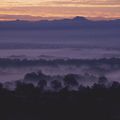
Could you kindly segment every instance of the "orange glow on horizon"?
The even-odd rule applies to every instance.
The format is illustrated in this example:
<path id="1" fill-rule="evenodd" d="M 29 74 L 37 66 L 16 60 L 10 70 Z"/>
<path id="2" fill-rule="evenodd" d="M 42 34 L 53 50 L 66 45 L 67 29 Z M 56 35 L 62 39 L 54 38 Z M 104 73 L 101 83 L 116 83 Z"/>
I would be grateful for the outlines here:
<path id="1" fill-rule="evenodd" d="M 92 0 L 94 1 L 88 0 L 43 0 L 30 0 L 32 1 L 24 0 L 1 0 L 0 3 L 0 20 L 11 20 L 18 19 L 33 20 L 46 19 L 61 18 L 65 18 L 77 16 L 93 17 L 100 18 L 120 18 L 120 0 Z"/>

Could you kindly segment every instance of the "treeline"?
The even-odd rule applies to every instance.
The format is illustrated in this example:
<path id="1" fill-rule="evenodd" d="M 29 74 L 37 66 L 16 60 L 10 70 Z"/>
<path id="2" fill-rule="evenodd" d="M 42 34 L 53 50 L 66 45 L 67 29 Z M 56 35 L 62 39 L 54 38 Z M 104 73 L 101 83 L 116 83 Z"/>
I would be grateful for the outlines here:
<path id="1" fill-rule="evenodd" d="M 63 88 L 58 92 L 45 91 L 47 92 L 42 91 L 40 86 L 35 87 L 31 84 L 26 84 L 21 82 L 17 82 L 16 85 L 17 85 L 15 90 L 13 91 L 8 91 L 10 90 L 4 88 L 2 84 L 0 84 L 0 119 L 3 120 L 120 120 L 120 84 L 117 82 L 113 82 L 109 88 L 107 88 L 102 84 L 94 84 L 91 88 L 89 87 L 85 87 L 81 86 L 78 91 L 69 91 L 67 87 Z"/>
<path id="2" fill-rule="evenodd" d="M 35 85 L 36 87 L 36 84 L 44 90 L 59 91 L 63 88 L 66 87 L 70 90 L 78 90 L 80 86 L 81 89 L 81 85 L 85 86 L 88 85 L 86 86 L 91 86 L 95 83 L 101 84 L 109 87 L 110 86 L 112 82 L 107 79 L 107 77 L 103 76 L 101 76 L 97 77 L 88 73 L 83 74 L 85 75 L 75 74 L 68 74 L 60 76 L 60 75 L 53 76 L 47 75 L 43 73 L 41 72 L 43 71 L 39 71 L 37 72 L 27 73 L 24 77 L 24 78 L 22 82 L 25 83 L 31 83 Z"/>
<path id="3" fill-rule="evenodd" d="M 38 59 L 33 60 L 23 59 L 16 59 L 4 58 L 0 58 L 0 67 L 16 67 L 31 66 L 39 66 L 37 65 L 43 66 L 45 65 L 50 66 L 65 65 L 73 65 L 78 66 L 85 65 L 92 66 L 92 67 L 105 64 L 108 65 L 112 66 L 117 65 L 117 67 L 120 67 L 120 58 L 112 58 L 106 59 L 108 58 L 98 59 L 56 59 L 52 60 Z"/>

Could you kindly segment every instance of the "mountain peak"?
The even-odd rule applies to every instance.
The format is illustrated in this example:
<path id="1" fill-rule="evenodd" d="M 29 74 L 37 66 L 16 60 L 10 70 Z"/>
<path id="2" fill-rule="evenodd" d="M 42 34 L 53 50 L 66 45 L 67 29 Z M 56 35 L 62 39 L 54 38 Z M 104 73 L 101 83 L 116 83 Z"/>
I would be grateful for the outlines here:
<path id="1" fill-rule="evenodd" d="M 76 21 L 82 21 L 80 20 L 85 21 L 87 20 L 85 17 L 79 16 L 77 16 L 72 19 Z"/>

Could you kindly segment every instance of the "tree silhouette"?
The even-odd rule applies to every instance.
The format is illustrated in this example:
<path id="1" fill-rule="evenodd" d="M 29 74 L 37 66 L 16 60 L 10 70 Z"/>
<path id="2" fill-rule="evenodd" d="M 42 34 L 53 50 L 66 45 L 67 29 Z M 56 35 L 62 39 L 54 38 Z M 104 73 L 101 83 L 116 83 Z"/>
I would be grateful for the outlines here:
<path id="1" fill-rule="evenodd" d="M 120 83 L 116 81 L 115 80 L 112 84 L 111 88 L 114 89 L 120 88 Z"/>
<path id="2" fill-rule="evenodd" d="M 106 84 L 108 81 L 108 79 L 104 76 L 100 77 L 99 76 L 98 84 L 102 85 L 106 85 Z"/>
<path id="3" fill-rule="evenodd" d="M 35 80 L 39 79 L 38 75 L 34 72 L 30 73 L 27 73 L 24 78 L 26 80 Z"/>
<path id="4" fill-rule="evenodd" d="M 39 80 L 38 84 L 38 88 L 41 90 L 44 90 L 47 85 L 47 81 L 45 80 Z"/>
<path id="5" fill-rule="evenodd" d="M 51 87 L 55 90 L 57 91 L 61 89 L 62 87 L 61 82 L 57 80 L 55 80 L 51 82 Z"/>
<path id="6" fill-rule="evenodd" d="M 69 74 L 65 76 L 63 81 L 64 81 L 65 86 L 72 87 L 79 85 L 78 84 L 77 80 L 76 79 L 76 75 L 72 74 Z"/>

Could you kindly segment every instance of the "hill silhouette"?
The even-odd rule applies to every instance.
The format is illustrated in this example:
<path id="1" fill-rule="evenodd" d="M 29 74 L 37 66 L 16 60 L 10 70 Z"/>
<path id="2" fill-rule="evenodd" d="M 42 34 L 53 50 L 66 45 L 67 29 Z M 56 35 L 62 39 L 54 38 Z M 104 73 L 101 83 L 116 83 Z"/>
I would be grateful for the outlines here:
<path id="1" fill-rule="evenodd" d="M 0 30 L 8 30 L 10 29 L 15 30 L 19 30 L 23 29 L 27 30 L 42 29 L 81 29 L 86 28 L 84 29 L 93 28 L 110 28 L 114 29 L 118 28 L 119 30 L 120 26 L 120 19 L 110 20 L 105 20 L 95 21 L 89 20 L 83 17 L 76 16 L 76 17 L 72 19 L 68 19 L 54 20 L 49 21 L 49 20 L 33 21 L 25 21 L 21 20 L 9 21 L 1 21 L 0 24 Z"/>

